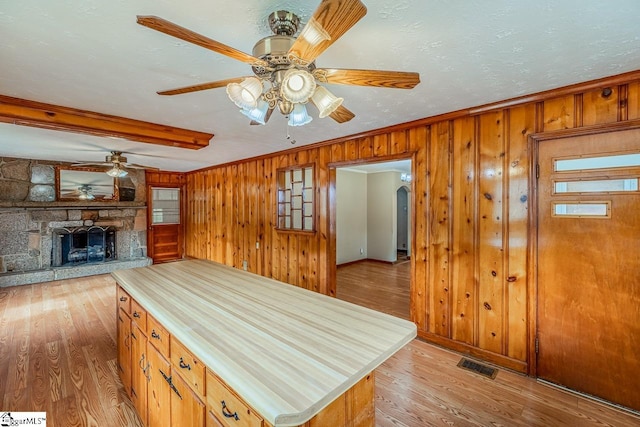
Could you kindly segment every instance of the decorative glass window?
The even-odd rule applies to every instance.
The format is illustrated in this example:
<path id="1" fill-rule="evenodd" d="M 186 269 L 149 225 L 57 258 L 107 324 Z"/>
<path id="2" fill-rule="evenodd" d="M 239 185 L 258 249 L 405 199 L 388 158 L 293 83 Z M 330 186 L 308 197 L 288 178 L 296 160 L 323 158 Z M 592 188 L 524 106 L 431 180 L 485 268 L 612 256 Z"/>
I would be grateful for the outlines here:
<path id="1" fill-rule="evenodd" d="M 278 198 L 277 221 L 277 228 L 282 230 L 305 231 L 314 231 L 314 219 L 315 215 L 314 198 L 314 170 L 313 165 L 305 165 L 292 168 L 280 169 L 277 172 Z"/>

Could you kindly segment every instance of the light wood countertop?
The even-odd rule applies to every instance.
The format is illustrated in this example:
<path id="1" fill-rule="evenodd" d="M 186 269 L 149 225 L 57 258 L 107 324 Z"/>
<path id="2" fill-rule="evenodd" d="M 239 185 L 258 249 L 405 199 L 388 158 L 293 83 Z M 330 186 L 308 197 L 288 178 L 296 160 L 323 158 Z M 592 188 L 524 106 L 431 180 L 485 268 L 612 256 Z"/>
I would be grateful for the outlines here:
<path id="1" fill-rule="evenodd" d="M 327 296 L 209 261 L 189 260 L 113 272 L 113 276 L 121 286 L 210 369 L 223 380 L 267 421 L 275 426 L 290 426 L 304 423 L 356 383 L 416 336 L 416 327 L 413 323 Z"/>

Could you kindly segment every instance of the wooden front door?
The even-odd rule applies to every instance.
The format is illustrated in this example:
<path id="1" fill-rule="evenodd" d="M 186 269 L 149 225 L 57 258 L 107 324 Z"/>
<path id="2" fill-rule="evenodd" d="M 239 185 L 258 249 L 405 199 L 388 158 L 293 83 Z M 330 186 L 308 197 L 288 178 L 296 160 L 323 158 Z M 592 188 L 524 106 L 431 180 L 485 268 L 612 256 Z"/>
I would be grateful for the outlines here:
<path id="1" fill-rule="evenodd" d="M 640 194 L 639 190 L 640 164 L 640 129 L 635 129 L 546 140 L 538 143 L 538 230 L 537 267 L 538 289 L 537 314 L 538 338 L 537 377 L 640 411 Z"/>
<path id="2" fill-rule="evenodd" d="M 148 253 L 155 263 L 166 262 L 183 258 L 183 234 L 182 211 L 182 194 L 181 187 L 158 187 L 150 185 L 148 189 L 149 209 L 148 226 Z"/>

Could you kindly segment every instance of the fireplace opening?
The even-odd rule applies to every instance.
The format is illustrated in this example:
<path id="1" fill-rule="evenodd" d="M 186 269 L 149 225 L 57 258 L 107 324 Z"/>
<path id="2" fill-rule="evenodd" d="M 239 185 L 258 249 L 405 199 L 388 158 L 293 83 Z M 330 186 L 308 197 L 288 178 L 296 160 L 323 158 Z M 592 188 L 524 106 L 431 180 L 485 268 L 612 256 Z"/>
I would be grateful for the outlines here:
<path id="1" fill-rule="evenodd" d="M 52 266 L 57 267 L 62 266 L 106 262 L 111 261 L 116 259 L 116 230 L 112 227 L 106 227 L 94 226 L 92 227 L 81 227 L 69 229 L 57 229 L 53 231 L 52 259 Z"/>

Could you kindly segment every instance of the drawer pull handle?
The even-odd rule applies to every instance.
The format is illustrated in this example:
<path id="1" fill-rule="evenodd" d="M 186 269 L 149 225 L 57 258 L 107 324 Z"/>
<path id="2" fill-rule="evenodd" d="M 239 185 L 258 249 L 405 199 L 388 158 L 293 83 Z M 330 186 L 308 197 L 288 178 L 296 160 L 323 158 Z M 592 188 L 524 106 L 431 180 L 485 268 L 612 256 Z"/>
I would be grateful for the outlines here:
<path id="1" fill-rule="evenodd" d="M 140 318 L 140 314 L 136 311 L 133 313 L 133 317 L 138 318 Z"/>
<path id="2" fill-rule="evenodd" d="M 144 370 L 144 362 L 145 356 L 143 353 L 139 362 L 139 367 Z"/>
<path id="3" fill-rule="evenodd" d="M 227 407 L 225 401 L 221 401 L 222 409 L 222 414 L 227 418 L 233 418 L 237 421 L 239 420 L 239 416 L 238 416 L 237 412 L 235 412 L 231 413 L 231 412 Z"/>
<path id="4" fill-rule="evenodd" d="M 155 330 L 152 330 L 151 337 L 152 335 L 152 338 L 156 339 L 160 339 L 160 335 L 155 332 Z"/>
<path id="5" fill-rule="evenodd" d="M 162 376 L 169 385 L 170 387 L 177 395 L 181 400 L 183 399 L 180 393 L 175 386 L 172 381 L 172 377 L 171 376 L 167 376 L 160 368 L 159 371 Z"/>
<path id="6" fill-rule="evenodd" d="M 127 297 L 122 296 L 118 299 L 122 302 L 125 302 L 127 299 Z"/>
<path id="7" fill-rule="evenodd" d="M 191 370 L 190 364 L 185 364 L 182 357 L 181 356 L 179 363 L 180 368 L 184 369 Z"/>

